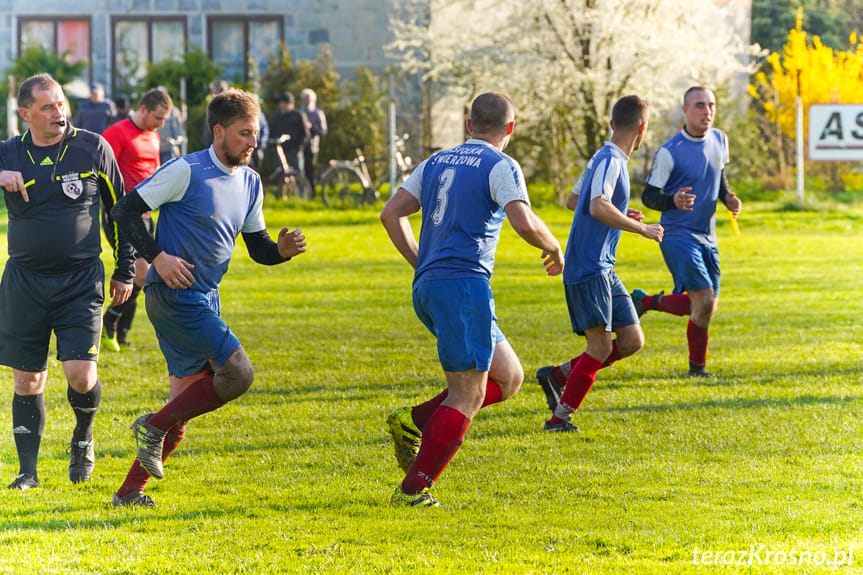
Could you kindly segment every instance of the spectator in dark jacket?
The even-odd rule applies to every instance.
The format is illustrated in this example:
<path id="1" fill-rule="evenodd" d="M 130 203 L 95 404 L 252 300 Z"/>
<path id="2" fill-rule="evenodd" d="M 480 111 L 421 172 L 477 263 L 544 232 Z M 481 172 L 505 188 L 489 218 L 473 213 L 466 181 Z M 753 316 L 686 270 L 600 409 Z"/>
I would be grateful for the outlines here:
<path id="1" fill-rule="evenodd" d="M 115 108 L 112 101 L 106 100 L 104 88 L 100 83 L 93 83 L 90 87 L 90 99 L 82 102 L 74 122 L 77 127 L 101 134 L 114 120 L 116 116 Z"/>
<path id="2" fill-rule="evenodd" d="M 295 102 L 293 94 L 285 93 L 278 97 L 279 110 L 273 117 L 270 123 L 271 137 L 272 142 L 276 143 L 282 135 L 286 134 L 291 138 L 282 144 L 289 164 L 297 172 L 301 172 L 300 158 L 305 142 L 310 138 L 310 123 L 305 114 L 295 108 Z"/>

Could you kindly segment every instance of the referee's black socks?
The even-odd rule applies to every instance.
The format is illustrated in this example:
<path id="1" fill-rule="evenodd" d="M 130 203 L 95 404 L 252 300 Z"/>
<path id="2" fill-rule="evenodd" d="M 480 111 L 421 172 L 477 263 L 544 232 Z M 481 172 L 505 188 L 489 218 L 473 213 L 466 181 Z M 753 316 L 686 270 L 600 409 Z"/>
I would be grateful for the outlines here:
<path id="1" fill-rule="evenodd" d="M 70 404 L 74 411 L 76 418 L 76 424 L 72 438 L 73 441 L 89 441 L 93 435 L 93 422 L 101 400 L 102 392 L 102 385 L 101 380 L 97 379 L 95 386 L 89 391 L 85 393 L 78 393 L 71 386 L 67 387 L 67 397 Z"/>
<path id="2" fill-rule="evenodd" d="M 12 403 L 12 413 L 13 433 L 18 454 L 20 468 L 18 474 L 30 474 L 37 478 L 37 466 L 38 454 L 45 423 L 45 408 L 43 394 L 24 396 L 15 394 Z"/>

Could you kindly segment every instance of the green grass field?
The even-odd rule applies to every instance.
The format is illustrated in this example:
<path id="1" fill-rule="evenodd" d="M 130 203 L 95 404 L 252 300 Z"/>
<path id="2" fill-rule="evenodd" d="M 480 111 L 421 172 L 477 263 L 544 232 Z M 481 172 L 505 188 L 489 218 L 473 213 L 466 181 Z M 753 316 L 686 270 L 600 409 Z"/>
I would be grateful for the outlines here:
<path id="1" fill-rule="evenodd" d="M 0 574 L 387 573 L 817 573 L 837 570 L 825 564 L 852 550 L 839 573 L 863 572 L 863 524 L 860 493 L 863 390 L 857 327 L 863 317 L 861 211 L 779 212 L 747 205 L 736 238 L 724 213 L 718 218 L 723 275 L 720 309 L 712 324 L 708 368 L 718 376 L 710 381 L 687 379 L 686 319 L 650 312 L 642 319 L 648 343 L 639 354 L 602 371 L 575 420 L 583 432 L 574 436 L 541 433 L 548 409 L 532 374 L 538 367 L 582 353 L 583 341 L 571 333 L 560 280 L 544 276 L 540 255 L 505 228 L 493 280 L 500 323 L 524 365 L 527 381 L 515 399 L 482 411 L 469 430 L 465 444 L 433 490 L 443 506 L 436 509 L 393 509 L 386 504 L 400 477 L 382 421 L 391 409 L 425 400 L 443 387 L 433 341 L 415 317 L 410 304 L 411 271 L 391 246 L 374 211 L 338 213 L 315 207 L 267 205 L 269 228 L 303 226 L 309 241 L 308 253 L 278 268 L 256 266 L 240 247 L 222 289 L 223 316 L 245 345 L 256 368 L 256 384 L 244 398 L 190 423 L 186 440 L 166 465 L 166 478 L 149 485 L 158 509 L 114 509 L 107 503 L 134 458 L 130 421 L 165 402 L 168 378 L 151 329 L 141 308 L 133 334 L 135 352 L 102 356 L 99 370 L 106 389 L 96 428 L 97 467 L 92 482 L 74 486 L 66 479 L 72 419 L 59 366 L 52 358 L 46 395 L 48 416 L 40 461 L 41 488 L 22 493 L 0 489 Z M 618 255 L 618 273 L 628 288 L 671 289 L 657 245 L 625 234 Z M 11 431 L 11 373 L 6 370 L 0 413 L 0 475 L 5 486 L 18 471 Z M 568 235 L 570 213 L 554 206 L 538 211 L 563 243 Z M 752 559 L 752 566 L 722 564 Z"/>

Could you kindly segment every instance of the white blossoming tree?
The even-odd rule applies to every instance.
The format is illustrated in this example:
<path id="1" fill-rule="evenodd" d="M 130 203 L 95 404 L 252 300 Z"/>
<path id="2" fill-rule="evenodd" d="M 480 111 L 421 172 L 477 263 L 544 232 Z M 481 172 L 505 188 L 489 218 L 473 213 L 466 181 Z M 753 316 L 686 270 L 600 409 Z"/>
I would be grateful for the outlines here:
<path id="1" fill-rule="evenodd" d="M 482 90 L 504 91 L 513 99 L 518 112 L 519 134 L 529 133 L 536 162 L 564 166 L 565 181 L 607 140 L 611 105 L 621 96 L 635 92 L 647 100 L 652 107 L 653 138 L 657 143 L 669 135 L 669 124 L 677 123 L 682 94 L 687 86 L 697 83 L 726 88 L 736 81 L 743 98 L 750 68 L 748 37 L 748 13 L 738 0 L 396 0 L 391 23 L 395 40 L 388 46 L 390 54 L 397 57 L 404 71 L 421 75 L 434 91 L 431 100 L 441 102 L 459 122 L 471 96 Z M 726 101 L 725 111 L 733 107 Z"/>

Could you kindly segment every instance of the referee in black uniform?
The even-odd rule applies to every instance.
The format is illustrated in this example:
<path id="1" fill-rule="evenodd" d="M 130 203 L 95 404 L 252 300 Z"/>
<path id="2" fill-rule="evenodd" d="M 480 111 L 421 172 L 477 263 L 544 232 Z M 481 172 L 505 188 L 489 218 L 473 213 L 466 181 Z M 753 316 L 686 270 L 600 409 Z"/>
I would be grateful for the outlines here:
<path id="1" fill-rule="evenodd" d="M 76 483 L 88 480 L 94 468 L 93 421 L 102 394 L 96 366 L 101 334 L 101 315 L 104 299 L 104 269 L 100 259 L 100 199 L 107 214 L 123 191 L 122 177 L 109 144 L 97 134 L 72 127 L 67 121 L 66 100 L 61 87 L 50 75 L 42 74 L 24 80 L 18 92 L 19 114 L 30 128 L 21 136 L 0 142 L 0 181 L 8 213 L 8 259 L 0 283 L 0 363 L 13 369 L 15 392 L 12 403 L 12 425 L 21 469 L 9 488 L 23 491 L 38 486 L 37 459 L 45 418 L 43 391 L 46 383 L 49 340 L 52 330 L 56 338 L 57 355 L 68 383 L 67 396 L 77 418 L 72 437 L 69 479 Z M 110 293 L 115 305 L 126 301 L 132 289 L 134 262 L 132 247 L 116 234 L 113 247 L 116 266 L 110 282 Z"/>

